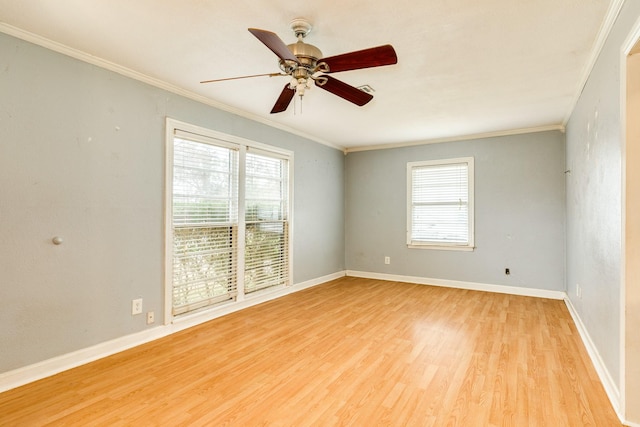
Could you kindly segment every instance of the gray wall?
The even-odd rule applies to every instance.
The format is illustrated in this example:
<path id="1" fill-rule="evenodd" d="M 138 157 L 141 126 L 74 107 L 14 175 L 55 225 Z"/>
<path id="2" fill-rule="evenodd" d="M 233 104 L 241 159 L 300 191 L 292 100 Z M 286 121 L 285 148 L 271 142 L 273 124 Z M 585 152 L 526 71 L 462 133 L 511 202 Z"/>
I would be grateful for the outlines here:
<path id="1" fill-rule="evenodd" d="M 131 317 L 131 299 L 143 296 L 146 310 L 155 310 L 157 319 L 163 319 L 163 246 L 164 120 L 168 117 L 294 151 L 294 284 L 344 270 L 344 156 L 342 152 L 213 108 L 0 33 L 0 303 L 0 373 L 146 329 L 144 316 Z M 62 236 L 66 241 L 60 246 L 52 245 L 52 236 Z"/>
<path id="2" fill-rule="evenodd" d="M 131 298 L 143 296 L 146 310 L 153 309 L 161 320 L 163 305 L 163 184 L 164 120 L 165 116 L 294 151 L 294 283 L 314 279 L 343 269 L 554 290 L 564 290 L 565 206 L 566 210 L 566 285 L 571 299 L 615 382 L 619 378 L 621 152 L 619 81 L 619 49 L 640 12 L 640 3 L 627 1 L 567 126 L 565 163 L 564 134 L 552 132 L 353 153 L 346 157 L 339 151 L 196 102 L 4 35 L 0 34 L 0 360 L 0 373 L 145 329 L 144 318 L 130 316 Z M 405 243 L 406 213 L 406 161 L 475 156 L 476 214 L 476 251 L 462 252 L 408 249 Z M 57 234 L 65 238 L 64 245 L 54 246 L 50 239 Z M 582 286 L 582 299 L 576 296 L 576 283 Z M 391 265 L 383 265 L 384 256 L 391 256 Z M 512 275 L 504 276 L 504 267 L 510 267 Z"/>
<path id="3" fill-rule="evenodd" d="M 620 82 L 620 57 L 622 45 L 629 34 L 634 23 L 640 16 L 640 2 L 627 0 L 597 61 L 567 126 L 567 167 L 572 172 L 567 177 L 567 286 L 569 296 L 614 381 L 619 387 L 620 367 L 620 294 L 622 261 L 621 244 L 621 201 L 622 189 L 621 160 L 622 152 Z M 581 287 L 582 298 L 578 297 L 576 291 L 578 283 Z"/>
<path id="4" fill-rule="evenodd" d="M 564 291 L 564 219 L 565 203 L 564 180 L 564 135 L 559 132 L 538 133 L 380 150 L 349 153 L 347 157 L 346 194 L 346 265 L 349 270 L 551 290 Z M 475 250 L 470 252 L 417 249 L 408 249 L 406 243 L 406 164 L 410 161 L 453 158 L 473 156 L 475 169 Z M 391 256 L 391 265 L 384 265 L 384 256 Z M 503 274 L 506 267 L 511 269 L 510 277 Z"/>

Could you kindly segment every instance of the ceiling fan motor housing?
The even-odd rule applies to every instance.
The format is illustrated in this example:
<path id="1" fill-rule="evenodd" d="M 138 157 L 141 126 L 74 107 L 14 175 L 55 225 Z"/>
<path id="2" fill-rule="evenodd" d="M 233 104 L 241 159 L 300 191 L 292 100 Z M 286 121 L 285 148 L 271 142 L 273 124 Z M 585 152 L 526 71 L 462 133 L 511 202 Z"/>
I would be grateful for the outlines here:
<path id="1" fill-rule="evenodd" d="M 280 60 L 280 69 L 296 78 L 306 78 L 313 74 L 316 68 L 317 60 L 322 57 L 322 52 L 316 47 L 310 44 L 304 43 L 301 39 L 297 42 L 287 46 L 294 56 L 298 57 L 299 64 L 292 63 L 291 61 Z"/>
<path id="2" fill-rule="evenodd" d="M 292 44 L 287 45 L 288 49 L 298 58 L 303 65 L 309 66 L 316 63 L 317 59 L 322 58 L 322 52 L 318 48 L 313 45 L 305 43 L 301 40 L 297 42 Z"/>

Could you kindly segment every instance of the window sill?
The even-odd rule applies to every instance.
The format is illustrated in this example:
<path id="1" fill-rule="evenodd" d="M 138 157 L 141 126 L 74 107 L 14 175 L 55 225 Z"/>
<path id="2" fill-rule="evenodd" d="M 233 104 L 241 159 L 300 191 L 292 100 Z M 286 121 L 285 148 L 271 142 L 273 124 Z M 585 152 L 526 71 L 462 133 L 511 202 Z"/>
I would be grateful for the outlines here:
<path id="1" fill-rule="evenodd" d="M 459 251 L 474 251 L 476 246 L 463 246 L 447 245 L 427 244 L 419 245 L 413 244 L 409 244 L 406 246 L 410 249 L 427 249 L 436 250 Z"/>

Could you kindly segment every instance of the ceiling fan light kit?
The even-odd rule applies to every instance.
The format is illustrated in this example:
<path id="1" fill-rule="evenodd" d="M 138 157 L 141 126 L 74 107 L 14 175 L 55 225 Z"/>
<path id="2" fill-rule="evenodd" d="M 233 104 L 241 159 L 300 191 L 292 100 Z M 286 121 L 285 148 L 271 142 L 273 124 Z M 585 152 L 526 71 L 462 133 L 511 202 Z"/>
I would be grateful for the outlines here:
<path id="1" fill-rule="evenodd" d="M 391 45 L 385 45 L 324 58 L 320 49 L 302 40 L 312 31 L 312 26 L 305 18 L 297 18 L 291 21 L 290 26 L 297 39 L 296 43 L 286 45 L 275 33 L 265 30 L 251 28 L 247 29 L 279 58 L 279 67 L 282 72 L 204 81 L 200 83 L 205 83 L 261 76 L 291 76 L 290 82 L 285 85 L 274 106 L 271 111 L 272 114 L 285 111 L 296 94 L 302 98 L 307 90 L 311 88 L 314 84 L 323 89 L 359 106 L 367 104 L 373 97 L 371 93 L 349 85 L 328 75 L 332 73 L 396 64 L 398 59 L 395 51 Z"/>

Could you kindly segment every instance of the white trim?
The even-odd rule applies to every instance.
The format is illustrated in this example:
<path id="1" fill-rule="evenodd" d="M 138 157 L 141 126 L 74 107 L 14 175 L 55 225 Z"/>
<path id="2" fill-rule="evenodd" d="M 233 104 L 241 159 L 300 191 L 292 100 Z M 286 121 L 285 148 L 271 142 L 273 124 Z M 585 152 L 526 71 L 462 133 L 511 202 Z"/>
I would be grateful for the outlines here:
<path id="1" fill-rule="evenodd" d="M 174 316 L 172 304 L 172 270 L 173 264 L 171 244 L 169 240 L 173 233 L 171 213 L 173 209 L 172 204 L 172 195 L 170 190 L 173 186 L 172 180 L 173 160 L 173 150 L 175 138 L 183 138 L 207 144 L 212 144 L 238 151 L 238 200 L 244 200 L 245 182 L 245 170 L 246 154 L 251 151 L 261 155 L 287 161 L 287 175 L 285 179 L 288 186 L 287 219 L 288 225 L 288 287 L 293 283 L 293 265 L 291 259 L 293 255 L 293 238 L 292 234 L 293 210 L 293 202 L 291 198 L 293 194 L 293 166 L 294 152 L 289 150 L 214 130 L 204 127 L 166 117 L 165 122 L 165 192 L 165 229 L 164 250 L 165 266 L 164 271 L 165 305 L 164 325 L 174 322 L 179 318 L 184 318 L 184 315 Z M 243 255 L 245 239 L 244 220 L 245 216 L 244 204 L 240 203 L 238 207 L 238 239 L 237 253 Z M 246 297 L 244 291 L 244 277 L 241 273 L 237 278 L 237 293 L 232 305 L 241 304 Z M 236 267 L 238 271 L 244 271 L 244 257 L 238 257 Z"/>
<path id="2" fill-rule="evenodd" d="M 620 296 L 619 319 L 620 325 L 619 352 L 620 374 L 620 400 L 619 402 L 620 412 L 625 416 L 627 411 L 626 392 L 626 286 L 626 174 L 626 157 L 627 135 L 626 123 L 627 109 L 627 69 L 628 65 L 627 58 L 631 47 L 628 47 L 632 34 L 623 45 L 621 54 L 620 67 L 620 111 L 621 159 L 621 236 L 620 248 L 621 252 L 620 273 Z"/>
<path id="3" fill-rule="evenodd" d="M 289 188 L 288 201 L 289 205 L 287 211 L 289 215 L 288 220 L 288 231 L 289 235 L 288 238 L 289 264 L 288 268 L 289 280 L 289 284 L 293 284 L 294 270 L 294 260 L 295 256 L 294 251 L 294 230 L 295 226 L 294 197 L 294 157 L 293 155 L 288 158 L 289 163 L 287 180 L 288 178 L 288 190 Z"/>
<path id="4" fill-rule="evenodd" d="M 420 245 L 416 244 L 407 244 L 408 249 L 424 249 L 437 250 L 460 251 L 474 251 L 476 247 L 472 246 L 464 245 L 465 246 L 450 244 L 452 245 L 432 244 L 424 244 Z"/>
<path id="5" fill-rule="evenodd" d="M 345 148 L 304 132 L 245 111 L 214 100 L 136 71 L 87 53 L 13 26 L 0 22 L 0 32 L 79 60 L 150 85 L 201 103 L 242 117 L 311 140 L 338 150 L 344 151 Z"/>
<path id="6" fill-rule="evenodd" d="M 460 141 L 480 139 L 505 136 L 552 131 L 560 131 L 564 133 L 565 129 L 564 125 L 555 124 L 557 125 L 551 125 L 527 128 L 504 130 L 483 133 L 471 134 L 417 141 L 364 146 L 350 147 L 344 149 L 345 154 L 353 152 L 400 148 L 439 143 Z"/>
<path id="7" fill-rule="evenodd" d="M 576 106 L 581 96 L 585 86 L 594 68 L 598 58 L 624 4 L 625 0 L 611 0 L 607 12 L 592 48 L 588 59 L 576 86 L 573 97 L 561 126 L 566 126 L 571 117 Z"/>
<path id="8" fill-rule="evenodd" d="M 171 236 L 173 232 L 172 225 L 172 198 L 171 193 L 173 186 L 173 174 L 168 171 L 172 171 L 173 159 L 173 140 L 175 127 L 173 119 L 165 118 L 165 155 L 163 172 L 165 176 L 164 179 L 165 182 L 163 190 L 164 204 L 163 218 L 164 224 L 164 233 L 162 240 L 162 246 L 164 262 L 162 271 L 163 271 L 164 314 L 163 325 L 169 325 L 173 319 L 172 309 L 172 292 L 170 288 L 167 284 L 171 281 L 173 276 L 172 265 L 173 261 L 172 252 L 167 244 L 168 236 Z"/>
<path id="9" fill-rule="evenodd" d="M 624 419 L 621 409 L 620 402 L 620 391 L 616 385 L 599 353 L 588 332 L 570 299 L 566 296 L 564 299 L 566 305 L 584 345 L 610 401 L 614 409 L 620 420 Z"/>
<path id="10" fill-rule="evenodd" d="M 237 143 L 233 143 L 223 139 L 205 135 L 202 133 L 198 133 L 184 130 L 178 126 L 173 126 L 173 132 L 172 139 L 180 139 L 207 144 L 229 149 L 235 151 L 240 151 L 241 145 Z M 172 124 L 171 119 L 167 116 L 167 123 Z"/>
<path id="11" fill-rule="evenodd" d="M 166 335 L 166 326 L 159 326 L 136 333 L 100 343 L 90 347 L 82 349 L 10 371 L 0 373 L 0 392 L 2 392 L 76 367 L 154 340 L 162 337 Z"/>
<path id="12" fill-rule="evenodd" d="M 640 425 L 625 421 L 620 404 L 620 393 L 597 349 L 570 300 L 566 292 L 530 288 L 526 288 L 457 281 L 410 276 L 394 275 L 388 274 L 347 270 L 346 276 L 383 280 L 394 281 L 471 290 L 502 293 L 525 296 L 564 300 L 573 321 L 584 345 L 617 416 L 625 426 L 640 427 Z"/>
<path id="13" fill-rule="evenodd" d="M 620 353 L 619 357 L 620 363 L 620 392 L 619 411 L 626 419 L 627 411 L 626 391 L 627 385 L 626 365 L 627 363 L 626 328 L 627 299 L 626 293 L 626 267 L 627 263 L 626 252 L 626 197 L 627 185 L 626 168 L 627 160 L 626 156 L 627 138 L 627 79 L 628 57 L 631 50 L 640 40 L 640 18 L 634 24 L 629 34 L 622 45 L 620 51 L 620 125 L 621 147 L 621 262 L 620 301 Z M 626 421 L 624 425 L 635 426 L 640 426 Z"/>
<path id="14" fill-rule="evenodd" d="M 408 248 L 466 251 L 473 251 L 475 248 L 474 223 L 475 219 L 474 208 L 475 210 L 474 185 L 475 174 L 474 169 L 474 156 L 466 157 L 427 160 L 408 162 L 406 168 L 407 172 L 406 193 L 407 197 L 406 204 L 406 210 L 407 214 L 406 221 L 406 243 Z M 413 240 L 413 210 L 414 212 L 413 196 L 414 182 L 413 171 L 417 169 L 422 169 L 435 166 L 454 165 L 460 165 L 465 163 L 467 171 L 467 206 L 468 210 L 467 225 L 467 231 L 468 237 L 466 243 L 453 243 L 433 240 L 427 241 Z"/>
<path id="15" fill-rule="evenodd" d="M 235 184 L 237 187 L 237 198 L 236 203 L 238 219 L 238 224 L 235 260 L 236 276 L 236 296 L 235 303 L 242 303 L 245 299 L 245 270 L 246 232 L 246 206 L 245 202 L 246 192 L 246 161 L 247 145 L 240 145 L 239 154 L 237 161 L 237 180 Z M 174 323 L 177 319 L 174 315 Z M 242 222 L 243 226 L 239 226 Z"/>
<path id="16" fill-rule="evenodd" d="M 564 291 L 559 291 L 531 288 L 517 287 L 511 286 L 490 284 L 469 282 L 413 276 L 396 275 L 381 273 L 347 270 L 346 276 L 410 283 L 435 286 L 470 290 L 499 293 L 522 296 L 526 296 L 560 300 L 564 300 L 567 296 Z"/>
<path id="17" fill-rule="evenodd" d="M 201 103 L 239 116 L 310 140 L 335 149 L 342 150 L 345 154 L 352 152 L 405 147 L 435 143 L 503 136 L 558 130 L 564 132 L 564 125 L 556 124 L 536 127 L 504 130 L 419 141 L 352 147 L 341 146 L 293 128 L 214 100 L 136 71 L 87 53 L 13 26 L 0 22 L 0 32 L 73 58 L 99 67 Z M 624 0 L 614 0 L 619 3 Z"/>
<path id="18" fill-rule="evenodd" d="M 174 323 L 156 327 L 101 343 L 82 349 L 10 371 L 0 373 L 0 393 L 56 374 L 126 350 L 225 315 L 271 300 L 325 283 L 345 276 L 344 270 L 335 273 L 309 280 L 290 286 L 280 288 L 276 291 L 262 293 L 252 298 L 248 298 L 240 304 L 225 305 L 178 320 Z"/>
<path id="19" fill-rule="evenodd" d="M 313 279 L 303 282 L 294 285 L 295 291 L 298 291 L 311 288 L 320 284 L 339 279 L 346 276 L 346 271 L 341 271 L 332 274 Z M 293 293 L 294 291 L 288 292 Z"/>
<path id="20" fill-rule="evenodd" d="M 238 145 L 243 145 L 270 153 L 276 153 L 285 156 L 293 156 L 294 152 L 290 150 L 244 138 L 189 123 L 177 120 L 170 117 L 166 117 L 167 137 L 173 138 L 173 131 L 174 129 L 210 138 L 232 144 L 236 149 Z"/>

